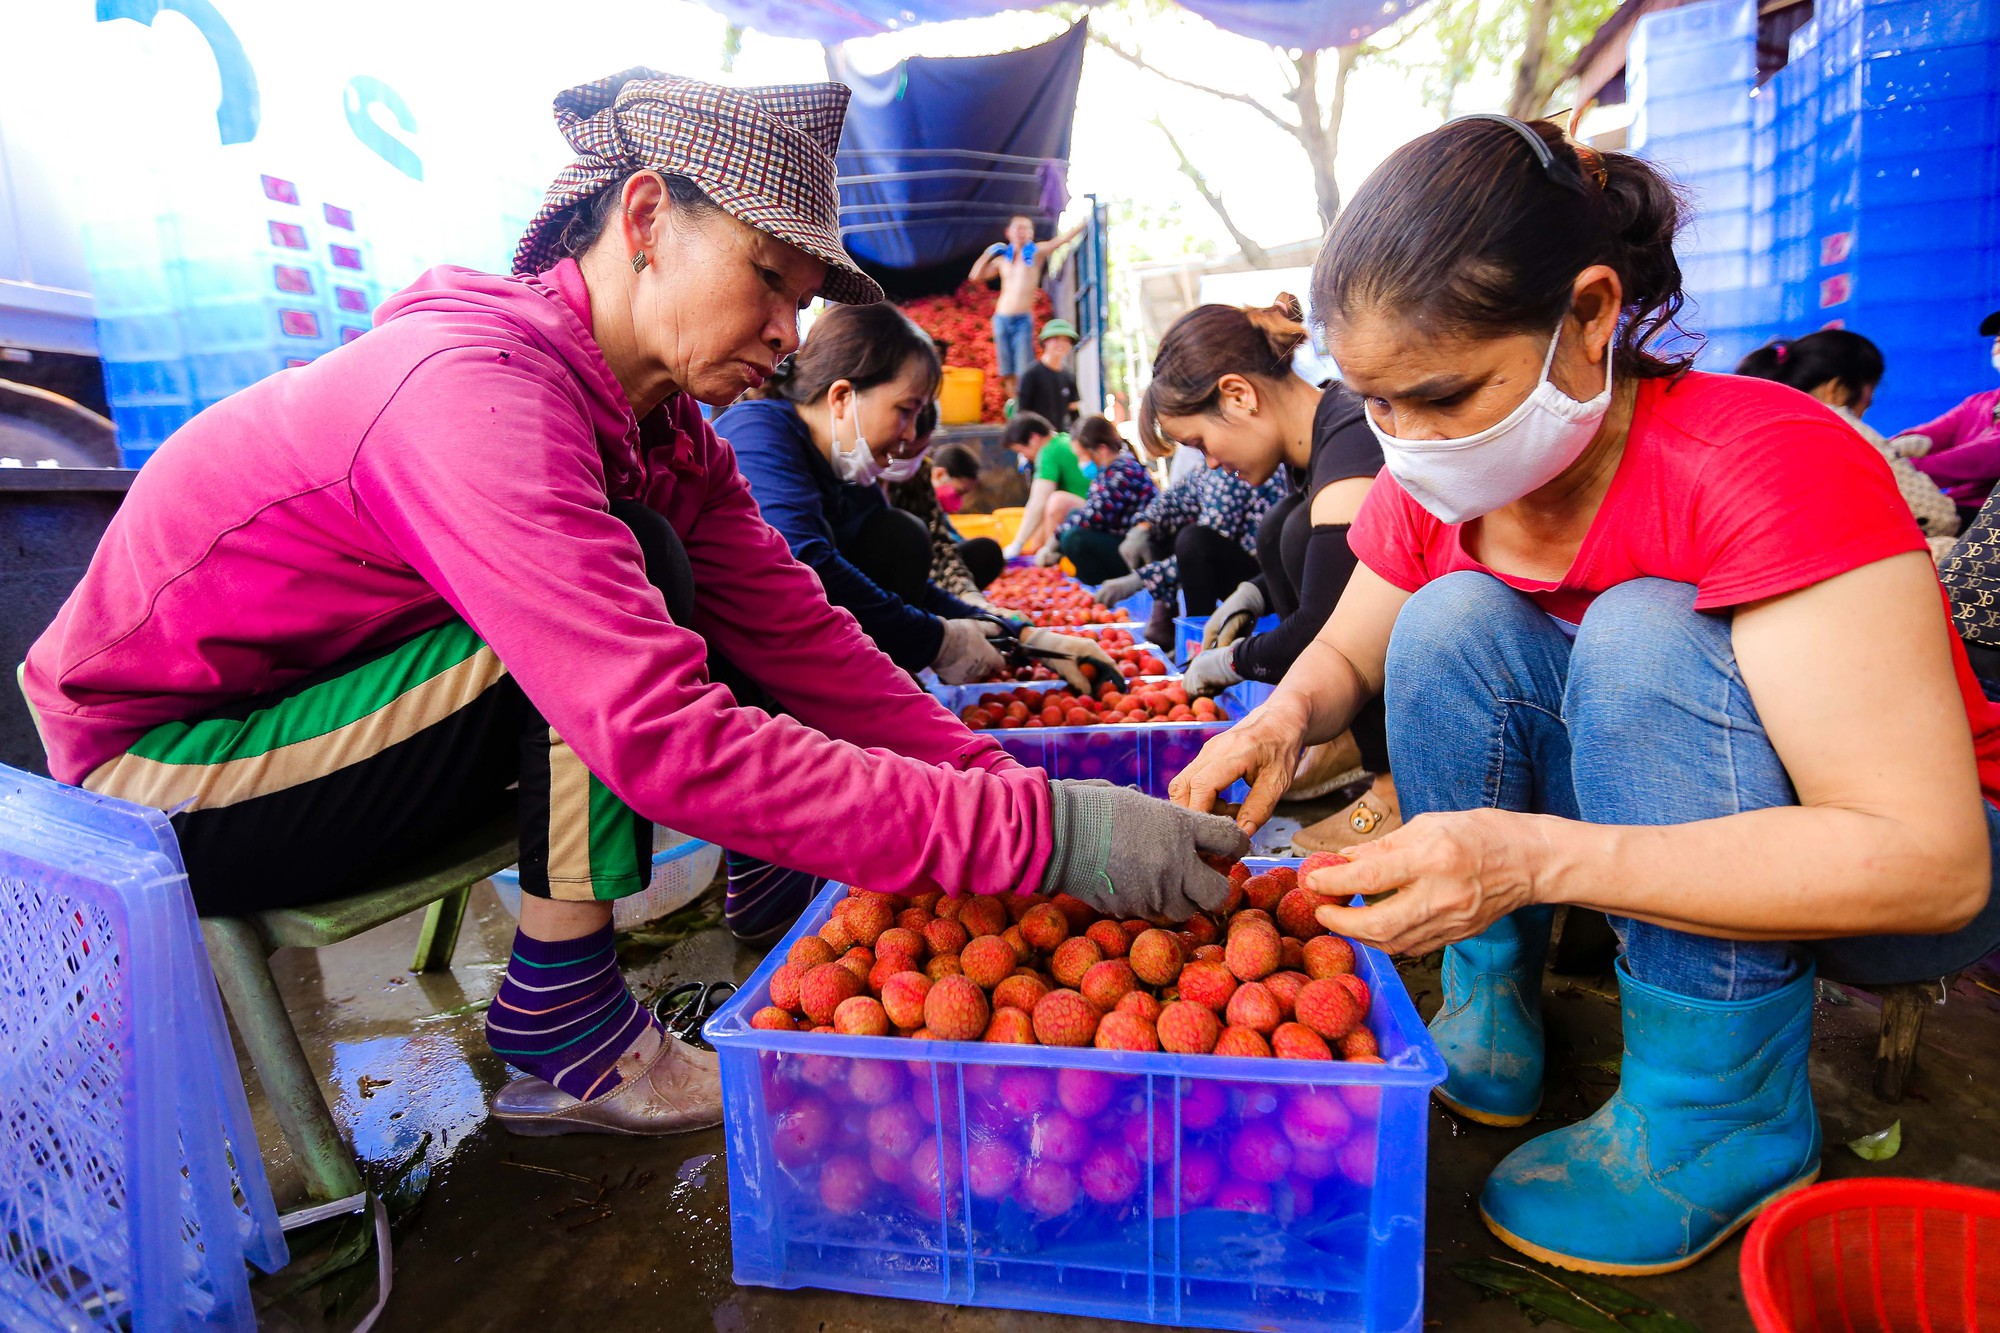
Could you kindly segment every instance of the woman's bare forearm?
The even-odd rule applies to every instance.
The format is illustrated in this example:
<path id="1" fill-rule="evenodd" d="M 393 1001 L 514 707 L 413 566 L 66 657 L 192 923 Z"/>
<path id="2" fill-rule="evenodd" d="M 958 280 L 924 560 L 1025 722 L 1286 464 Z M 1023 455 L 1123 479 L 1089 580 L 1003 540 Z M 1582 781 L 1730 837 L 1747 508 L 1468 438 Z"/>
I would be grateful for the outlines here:
<path id="1" fill-rule="evenodd" d="M 1549 816 L 1519 816 L 1536 822 L 1529 843 L 1537 867 L 1531 875 L 1535 901 L 1588 907 L 1695 934 L 1745 940 L 1817 939 L 1880 933 L 1940 934 L 1966 925 L 1985 904 L 1992 876 L 1985 827 L 1977 811 L 1963 811 L 1916 826 L 1889 815 L 1835 807 L 1790 806 L 1765 809 L 1686 824 L 1651 827 L 1593 825 Z"/>

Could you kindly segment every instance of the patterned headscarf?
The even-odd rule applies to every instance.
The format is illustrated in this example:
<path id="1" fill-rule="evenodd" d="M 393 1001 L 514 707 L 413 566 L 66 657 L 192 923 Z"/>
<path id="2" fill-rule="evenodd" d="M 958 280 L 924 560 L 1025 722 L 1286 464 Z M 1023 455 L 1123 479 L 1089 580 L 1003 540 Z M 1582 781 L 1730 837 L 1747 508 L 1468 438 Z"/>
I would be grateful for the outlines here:
<path id="1" fill-rule="evenodd" d="M 840 242 L 835 157 L 851 89 L 837 82 L 733 89 L 636 67 L 566 91 L 554 100 L 554 118 L 578 158 L 556 178 L 517 248 L 513 268 L 518 275 L 544 271 L 558 260 L 555 244 L 562 220 L 575 205 L 642 168 L 686 177 L 732 216 L 827 263 L 823 295 L 830 301 L 860 305 L 883 300 L 882 288 L 859 268 Z"/>

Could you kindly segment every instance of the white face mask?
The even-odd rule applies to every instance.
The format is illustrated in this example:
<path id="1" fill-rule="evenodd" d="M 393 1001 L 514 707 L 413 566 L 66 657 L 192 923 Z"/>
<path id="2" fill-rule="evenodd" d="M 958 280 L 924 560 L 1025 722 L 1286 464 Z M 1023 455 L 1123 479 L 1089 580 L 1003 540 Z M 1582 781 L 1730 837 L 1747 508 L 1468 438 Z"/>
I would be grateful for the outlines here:
<path id="1" fill-rule="evenodd" d="M 1991 364 L 1996 371 L 2000 371 L 2000 348 L 1996 348 L 1991 354 L 1990 359 Z"/>
<path id="2" fill-rule="evenodd" d="M 844 482 L 863 485 L 871 484 L 883 475 L 884 469 L 876 461 L 861 430 L 857 401 L 855 424 L 855 438 L 852 446 L 842 446 L 835 430 L 831 462 L 837 477 Z"/>
<path id="3" fill-rule="evenodd" d="M 904 482 L 916 476 L 923 466 L 928 449 L 908 458 L 892 457 L 891 461 L 881 469 L 880 475 L 882 480 L 892 483 Z"/>
<path id="4" fill-rule="evenodd" d="M 1499 422 L 1471 436 L 1438 440 L 1403 440 L 1383 432 L 1370 409 L 1363 412 L 1382 448 L 1388 472 L 1422 507 L 1448 525 L 1466 522 L 1505 506 L 1542 487 L 1574 463 L 1591 441 L 1610 406 L 1612 386 L 1611 355 L 1607 347 L 1604 390 L 1586 403 L 1571 399 L 1548 378 L 1561 331 L 1560 324 L 1552 339 L 1537 385 L 1518 407 Z"/>

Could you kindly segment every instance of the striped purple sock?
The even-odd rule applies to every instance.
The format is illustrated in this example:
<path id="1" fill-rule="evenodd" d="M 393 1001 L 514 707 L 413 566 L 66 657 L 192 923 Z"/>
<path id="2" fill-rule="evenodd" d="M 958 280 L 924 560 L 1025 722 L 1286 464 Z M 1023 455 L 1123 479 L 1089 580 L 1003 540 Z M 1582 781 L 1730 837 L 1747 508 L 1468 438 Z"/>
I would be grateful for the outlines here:
<path id="1" fill-rule="evenodd" d="M 629 992 L 618 969 L 610 924 L 589 935 L 566 941 L 540 941 L 517 931 L 506 977 L 489 1010 L 486 1027 L 489 1046 L 511 1064 L 584 1101 L 617 1087 L 615 1068 L 620 1057 L 660 1024 Z"/>

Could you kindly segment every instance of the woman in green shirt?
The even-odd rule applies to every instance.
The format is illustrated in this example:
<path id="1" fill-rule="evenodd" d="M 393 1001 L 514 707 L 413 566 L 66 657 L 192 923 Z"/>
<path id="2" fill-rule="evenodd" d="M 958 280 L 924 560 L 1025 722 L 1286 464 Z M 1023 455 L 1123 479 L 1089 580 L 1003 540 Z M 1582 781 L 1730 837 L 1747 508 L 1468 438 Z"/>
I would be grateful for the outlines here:
<path id="1" fill-rule="evenodd" d="M 1017 413 L 1004 430 L 1001 442 L 1019 457 L 1023 470 L 1032 470 L 1033 481 L 1021 525 L 1004 552 L 1009 559 L 1046 544 L 1058 526 L 1081 505 L 1090 488 L 1092 475 L 1078 459 L 1068 435 L 1055 432 L 1048 420 L 1036 413 Z"/>

